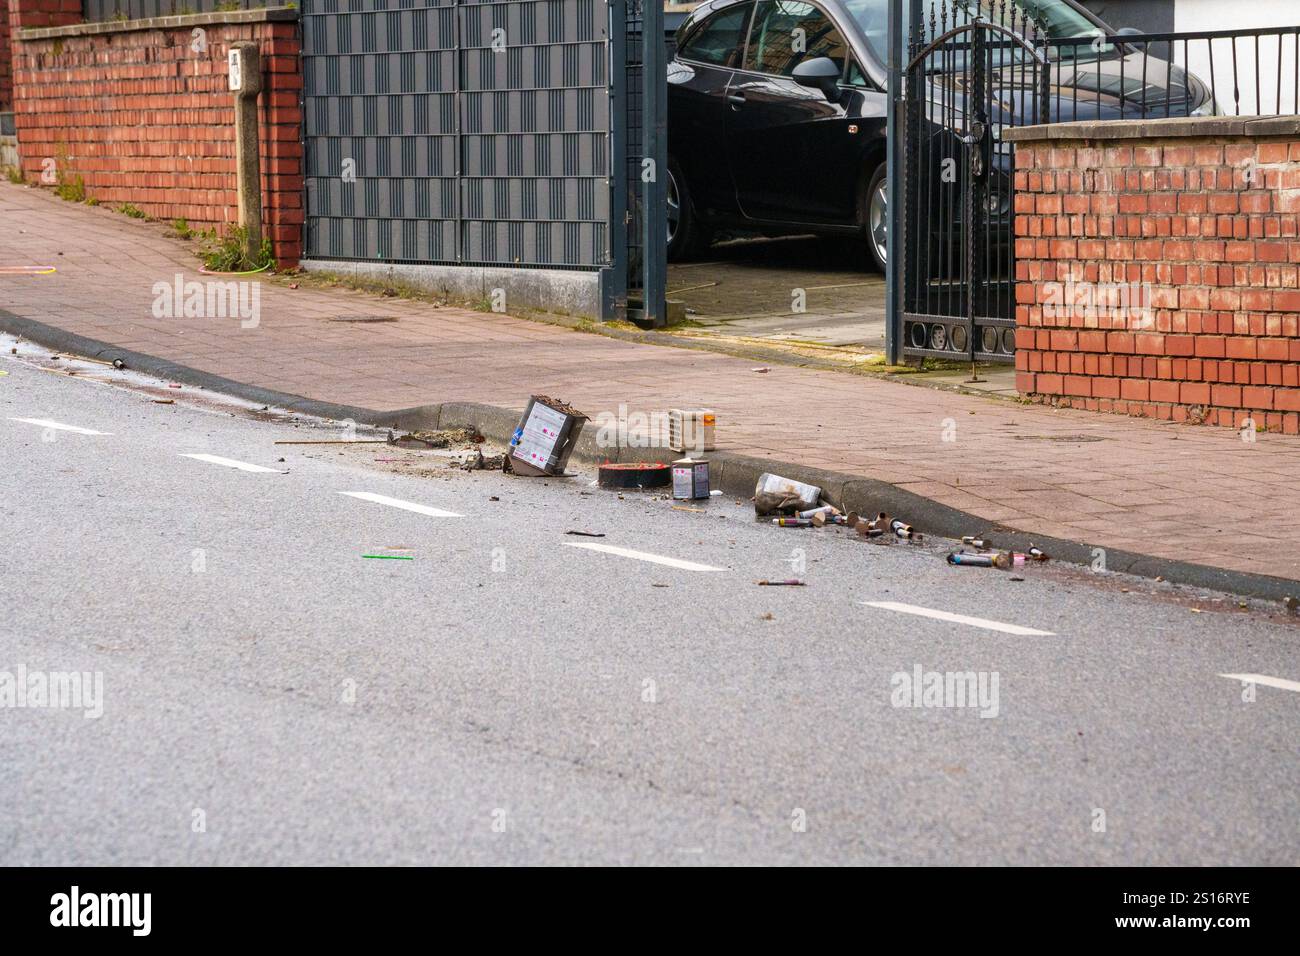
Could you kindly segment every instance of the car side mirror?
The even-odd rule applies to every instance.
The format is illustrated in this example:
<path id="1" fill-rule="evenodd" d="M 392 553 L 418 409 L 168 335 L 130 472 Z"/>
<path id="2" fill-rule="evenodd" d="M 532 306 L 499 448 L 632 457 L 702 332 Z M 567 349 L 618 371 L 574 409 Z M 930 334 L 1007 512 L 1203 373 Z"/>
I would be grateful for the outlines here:
<path id="1" fill-rule="evenodd" d="M 1118 38 L 1137 36 L 1143 35 L 1138 29 L 1130 27 L 1124 27 L 1118 29 L 1114 35 Z M 1134 43 L 1130 42 L 1128 45 L 1140 50 L 1145 47 L 1145 43 L 1140 42 Z"/>
<path id="2" fill-rule="evenodd" d="M 792 74 L 793 81 L 802 86 L 819 90 L 829 103 L 837 103 L 840 98 L 839 83 L 842 71 L 829 57 L 818 57 L 803 62 L 796 66 Z"/>

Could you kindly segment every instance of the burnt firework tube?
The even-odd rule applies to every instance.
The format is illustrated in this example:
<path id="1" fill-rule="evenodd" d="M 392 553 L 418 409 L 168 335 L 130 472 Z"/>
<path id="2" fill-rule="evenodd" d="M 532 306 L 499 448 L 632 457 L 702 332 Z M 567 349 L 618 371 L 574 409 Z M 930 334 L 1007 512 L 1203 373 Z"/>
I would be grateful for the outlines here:
<path id="1" fill-rule="evenodd" d="M 952 552 L 947 555 L 947 562 L 952 566 L 995 567 L 995 555 L 987 554 L 975 554 L 964 552 Z"/>

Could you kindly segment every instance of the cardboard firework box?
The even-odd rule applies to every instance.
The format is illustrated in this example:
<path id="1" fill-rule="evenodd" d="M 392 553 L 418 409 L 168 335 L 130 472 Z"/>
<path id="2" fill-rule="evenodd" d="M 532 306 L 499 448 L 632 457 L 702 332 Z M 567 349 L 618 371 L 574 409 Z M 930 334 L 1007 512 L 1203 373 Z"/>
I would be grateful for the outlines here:
<path id="1" fill-rule="evenodd" d="M 507 462 L 511 471 L 524 476 L 555 476 L 563 474 L 567 462 L 588 417 L 565 403 L 548 397 L 534 395 L 531 399 L 511 439 Z"/>

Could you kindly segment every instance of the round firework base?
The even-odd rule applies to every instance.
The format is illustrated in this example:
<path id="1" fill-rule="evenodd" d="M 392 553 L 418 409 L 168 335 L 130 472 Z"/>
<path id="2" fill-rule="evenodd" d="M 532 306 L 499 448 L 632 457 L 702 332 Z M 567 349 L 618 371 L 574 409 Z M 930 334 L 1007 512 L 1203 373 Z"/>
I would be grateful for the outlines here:
<path id="1" fill-rule="evenodd" d="M 608 463 L 598 466 L 598 483 L 601 488 L 616 490 L 659 488 L 671 484 L 671 466 L 665 463 L 630 462 L 626 463 Z"/>

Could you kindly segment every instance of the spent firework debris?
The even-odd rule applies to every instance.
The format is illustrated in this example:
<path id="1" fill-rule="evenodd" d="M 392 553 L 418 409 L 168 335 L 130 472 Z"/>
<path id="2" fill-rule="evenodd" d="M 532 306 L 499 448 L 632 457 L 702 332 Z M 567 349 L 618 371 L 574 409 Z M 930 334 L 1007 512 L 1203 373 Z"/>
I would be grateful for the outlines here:
<path id="1" fill-rule="evenodd" d="M 639 462 L 607 463 L 598 466 L 598 486 L 607 489 L 642 489 L 663 487 L 672 484 L 672 470 L 670 465 L 660 462 Z"/>
<path id="2" fill-rule="evenodd" d="M 962 551 L 963 552 L 950 552 L 947 556 L 947 563 L 956 566 L 989 567 L 995 567 L 993 554 L 975 554 Z"/>

